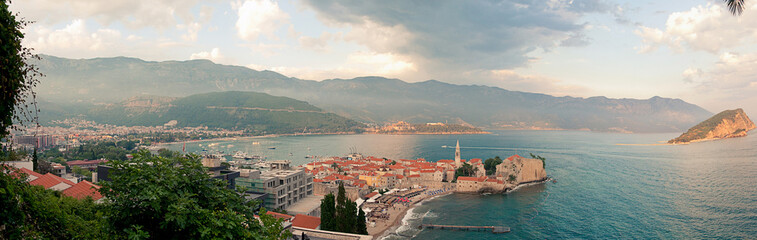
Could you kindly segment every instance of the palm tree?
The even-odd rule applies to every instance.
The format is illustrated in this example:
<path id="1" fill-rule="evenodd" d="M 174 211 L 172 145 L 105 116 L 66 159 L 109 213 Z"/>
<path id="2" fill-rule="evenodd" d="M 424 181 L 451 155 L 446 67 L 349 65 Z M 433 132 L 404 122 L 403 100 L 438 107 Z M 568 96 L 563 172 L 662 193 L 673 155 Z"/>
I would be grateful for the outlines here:
<path id="1" fill-rule="evenodd" d="M 744 0 L 724 0 L 724 1 L 727 5 L 730 11 L 733 15 L 741 15 L 743 12 L 745 8 L 744 4 Z"/>

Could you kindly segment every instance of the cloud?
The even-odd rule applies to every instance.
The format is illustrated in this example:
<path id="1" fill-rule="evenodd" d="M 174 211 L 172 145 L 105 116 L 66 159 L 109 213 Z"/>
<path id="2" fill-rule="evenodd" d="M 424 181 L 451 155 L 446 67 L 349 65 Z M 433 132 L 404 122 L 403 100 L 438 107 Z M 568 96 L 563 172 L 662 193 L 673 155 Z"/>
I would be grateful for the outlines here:
<path id="1" fill-rule="evenodd" d="M 510 90 L 531 92 L 544 93 L 557 96 L 566 96 L 583 97 L 588 96 L 593 93 L 590 89 L 583 86 L 570 84 L 565 83 L 559 80 L 536 75 L 520 74 L 514 71 L 505 69 L 468 73 L 472 77 L 476 76 L 481 81 L 476 84 L 482 84 L 501 87 Z"/>
<path id="2" fill-rule="evenodd" d="M 24 39 L 24 45 L 47 54 L 54 54 L 68 56 L 81 56 L 81 51 L 94 52 L 99 52 L 118 47 L 117 42 L 122 39 L 122 33 L 116 30 L 106 28 L 90 31 L 87 27 L 85 21 L 81 19 L 71 21 L 71 23 L 60 29 L 55 30 L 43 27 L 35 28 L 32 32 L 32 37 Z"/>
<path id="3" fill-rule="evenodd" d="M 289 16 L 279 8 L 278 4 L 269 0 L 248 0 L 243 3 L 237 2 L 232 4 L 232 8 L 237 9 L 238 19 L 236 23 L 237 33 L 240 38 L 249 41 L 256 41 L 260 35 L 263 35 L 270 39 L 276 39 L 274 33 L 279 27 L 288 22 Z"/>
<path id="4" fill-rule="evenodd" d="M 737 17 L 730 14 L 722 2 L 709 3 L 705 6 L 699 5 L 687 11 L 670 13 L 666 22 L 665 29 L 661 29 L 642 26 L 635 30 L 636 34 L 642 38 L 643 45 L 637 49 L 642 53 L 654 51 L 661 46 L 666 46 L 676 52 L 682 52 L 687 49 L 697 51 L 709 52 L 714 54 L 743 45 L 757 43 L 755 36 L 757 36 L 757 4 L 753 1 L 746 1 L 746 9 L 743 15 Z"/>
<path id="5" fill-rule="evenodd" d="M 23 16 L 35 21 L 48 24 L 67 22 L 73 19 L 93 19 L 103 25 L 109 25 L 115 22 L 119 22 L 131 28 L 153 27 L 157 29 L 168 29 L 182 22 L 186 24 L 195 20 L 191 10 L 198 5 L 199 0 L 109 0 L 105 1 L 93 0 L 25 0 L 21 1 L 13 1 L 11 6 L 13 10 L 19 9 Z M 208 10 L 205 10 L 206 15 Z"/>
<path id="6" fill-rule="evenodd" d="M 359 51 L 349 55 L 344 63 L 336 66 L 323 68 L 313 67 L 291 67 L 281 66 L 275 67 L 253 64 L 246 65 L 247 67 L 257 70 L 269 70 L 278 72 L 285 75 L 310 80 L 320 80 L 338 78 L 348 79 L 363 76 L 373 76 L 394 77 L 401 78 L 406 75 L 415 73 L 417 69 L 416 65 L 403 57 L 385 53 L 367 52 Z"/>
<path id="7" fill-rule="evenodd" d="M 220 52 L 220 48 L 214 48 L 210 50 L 212 51 L 204 51 L 196 53 L 191 54 L 190 59 L 190 60 L 201 59 L 206 59 L 211 61 L 215 63 L 223 63 L 226 59 Z"/>
<path id="8" fill-rule="evenodd" d="M 689 83 L 692 89 L 690 94 L 701 100 L 704 106 L 715 111 L 719 111 L 741 107 L 753 114 L 757 114 L 757 53 L 742 54 L 726 52 L 719 55 L 719 60 L 715 63 L 713 67 L 705 69 L 687 69 L 682 73 L 685 82 Z"/>
<path id="9" fill-rule="evenodd" d="M 304 0 L 305 4 L 316 11 L 318 17 L 327 25 L 350 27 L 351 31 L 345 34 L 345 40 L 355 42 L 379 53 L 389 53 L 411 59 L 422 71 L 433 72 L 439 69 L 469 70 L 474 69 L 490 70 L 495 69 L 510 69 L 526 65 L 530 58 L 526 55 L 539 49 L 546 50 L 561 46 L 584 46 L 588 40 L 584 35 L 585 24 L 580 22 L 585 13 L 614 11 L 612 7 L 598 0 L 542 1 L 507 0 L 494 2 L 482 1 L 436 1 L 421 3 L 410 1 L 321 1 Z"/>

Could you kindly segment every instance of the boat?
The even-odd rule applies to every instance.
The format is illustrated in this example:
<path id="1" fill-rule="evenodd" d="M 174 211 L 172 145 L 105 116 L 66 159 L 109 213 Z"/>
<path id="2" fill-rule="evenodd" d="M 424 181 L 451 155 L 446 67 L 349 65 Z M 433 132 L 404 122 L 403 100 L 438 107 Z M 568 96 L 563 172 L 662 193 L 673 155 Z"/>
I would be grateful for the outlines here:
<path id="1" fill-rule="evenodd" d="M 260 142 L 254 141 L 253 140 L 252 145 L 260 145 Z"/>
<path id="2" fill-rule="evenodd" d="M 277 148 L 275 147 L 268 147 L 268 149 L 276 150 L 275 149 Z"/>

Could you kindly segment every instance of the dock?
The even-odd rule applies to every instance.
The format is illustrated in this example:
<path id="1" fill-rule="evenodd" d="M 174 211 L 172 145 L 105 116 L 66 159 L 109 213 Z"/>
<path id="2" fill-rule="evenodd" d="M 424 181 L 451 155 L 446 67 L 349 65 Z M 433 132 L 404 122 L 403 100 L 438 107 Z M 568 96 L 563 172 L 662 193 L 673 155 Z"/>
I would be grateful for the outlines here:
<path id="1" fill-rule="evenodd" d="M 500 233 L 505 233 L 510 232 L 510 228 L 502 226 L 471 226 L 449 225 L 445 225 L 425 224 L 421 224 L 421 229 L 425 228 L 434 229 L 452 230 L 471 231 L 490 231 L 495 234 Z"/>

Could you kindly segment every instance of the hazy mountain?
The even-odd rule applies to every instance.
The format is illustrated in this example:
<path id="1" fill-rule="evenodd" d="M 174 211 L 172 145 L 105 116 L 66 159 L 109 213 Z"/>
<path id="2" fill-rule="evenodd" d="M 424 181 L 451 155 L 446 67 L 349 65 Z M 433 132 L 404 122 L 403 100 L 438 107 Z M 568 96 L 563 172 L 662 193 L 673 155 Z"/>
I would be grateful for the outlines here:
<path id="1" fill-rule="evenodd" d="M 302 100 L 329 111 L 360 121 L 380 123 L 401 120 L 418 123 L 448 121 L 452 123 L 466 123 L 489 128 L 533 128 L 588 129 L 600 131 L 664 132 L 682 131 L 713 114 L 699 107 L 681 100 L 656 97 L 642 100 L 627 99 L 556 97 L 544 94 L 510 91 L 495 87 L 472 85 L 455 85 L 432 80 L 418 83 L 408 83 L 400 80 L 377 77 L 364 77 L 346 80 L 338 79 L 320 81 L 300 80 L 269 71 L 257 71 L 245 67 L 221 65 L 204 60 L 153 62 L 124 57 L 75 60 L 45 56 L 39 64 L 41 71 L 46 74 L 38 90 L 41 95 L 54 101 L 73 101 L 99 103 L 117 102 L 138 95 L 157 95 L 178 97 L 193 94 L 220 91 L 255 91 Z"/>
<path id="2" fill-rule="evenodd" d="M 306 132 L 321 133 L 362 131 L 365 126 L 358 122 L 324 111 L 305 102 L 289 98 L 273 96 L 264 93 L 246 92 L 216 92 L 212 93 L 197 94 L 181 98 L 150 96 L 134 97 L 122 102 L 93 108 L 86 114 L 86 118 L 97 122 L 128 126 L 151 126 L 162 125 L 172 120 L 177 120 L 176 127 L 189 127 L 206 126 L 210 128 L 218 128 L 240 130 L 255 134 L 273 134 Z"/>

